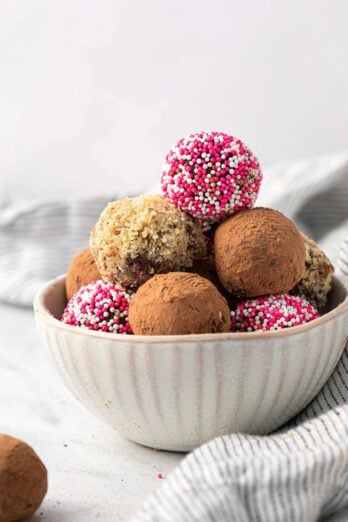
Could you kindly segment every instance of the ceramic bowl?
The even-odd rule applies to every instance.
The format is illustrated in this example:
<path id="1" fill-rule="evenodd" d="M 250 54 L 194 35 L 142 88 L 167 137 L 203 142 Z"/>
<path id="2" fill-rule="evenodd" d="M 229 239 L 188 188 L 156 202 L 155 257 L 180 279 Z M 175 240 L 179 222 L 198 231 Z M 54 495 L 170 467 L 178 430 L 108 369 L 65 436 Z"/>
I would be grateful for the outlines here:
<path id="1" fill-rule="evenodd" d="M 138 336 L 93 332 L 63 324 L 59 320 L 66 302 L 64 286 L 65 276 L 61 276 L 45 285 L 36 297 L 34 305 L 37 323 L 43 344 L 49 351 L 66 385 L 79 401 L 93 414 L 132 441 L 158 449 L 187 451 L 217 436 L 234 432 L 245 432 L 253 434 L 266 434 L 281 426 L 310 402 L 326 381 L 335 367 L 347 340 L 348 330 L 348 304 L 347 289 L 335 278 L 327 314 L 305 325 L 274 332 L 233 333 L 172 336 Z"/>

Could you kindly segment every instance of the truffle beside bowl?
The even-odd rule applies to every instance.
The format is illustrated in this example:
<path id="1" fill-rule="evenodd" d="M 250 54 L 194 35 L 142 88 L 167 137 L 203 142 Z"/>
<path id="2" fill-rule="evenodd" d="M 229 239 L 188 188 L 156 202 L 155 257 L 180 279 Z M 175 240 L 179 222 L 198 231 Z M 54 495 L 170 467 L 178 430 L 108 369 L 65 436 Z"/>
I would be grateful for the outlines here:
<path id="1" fill-rule="evenodd" d="M 217 436 L 234 432 L 265 434 L 281 426 L 311 401 L 332 373 L 346 343 L 348 334 L 348 302 L 347 291 L 339 280 L 335 277 L 327 313 L 318 319 L 304 325 L 275 332 L 234 333 L 164 336 L 140 336 L 93 332 L 64 324 L 59 321 L 66 302 L 64 286 L 65 276 L 61 276 L 45 285 L 37 294 L 34 304 L 36 319 L 42 343 L 49 351 L 66 385 L 79 401 L 93 414 L 130 440 L 156 449 L 187 451 Z"/>

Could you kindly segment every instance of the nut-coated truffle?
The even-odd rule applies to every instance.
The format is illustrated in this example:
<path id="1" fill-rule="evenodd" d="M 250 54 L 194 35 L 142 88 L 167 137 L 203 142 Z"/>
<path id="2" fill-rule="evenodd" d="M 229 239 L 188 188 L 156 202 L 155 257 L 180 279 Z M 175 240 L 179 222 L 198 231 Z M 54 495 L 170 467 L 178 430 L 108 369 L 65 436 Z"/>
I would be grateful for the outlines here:
<path id="1" fill-rule="evenodd" d="M 315 241 L 311 239 L 301 232 L 301 234 L 304 239 L 306 252 L 305 265 L 305 270 L 299 283 L 291 290 L 291 294 L 302 296 L 316 308 L 320 310 L 324 309 L 327 303 L 327 298 L 332 286 L 332 277 L 334 270 L 334 268 L 330 261 Z"/>
<path id="2" fill-rule="evenodd" d="M 96 225 L 91 231 L 90 244 L 97 266 L 103 279 L 114 282 L 126 287 L 136 288 L 155 274 L 184 270 L 191 267 L 194 261 L 205 255 L 206 249 L 203 232 L 199 224 L 160 195 L 147 195 L 113 202 L 108 204 L 102 213 Z"/>
<path id="3" fill-rule="evenodd" d="M 211 282 L 197 274 L 178 272 L 155 276 L 140 287 L 132 298 L 129 310 L 129 320 L 134 334 L 153 335 L 192 334 L 224 332 L 229 331 L 231 321 L 229 307 L 226 301 Z"/>
<path id="4" fill-rule="evenodd" d="M 217 273 L 221 282 L 226 289 L 237 296 L 254 297 L 269 294 L 279 294 L 286 293 L 298 283 L 303 274 L 305 266 L 305 247 L 303 238 L 293 222 L 278 211 L 266 208 L 256 208 L 241 212 L 230 218 L 218 227 L 215 234 L 215 256 Z"/>
<path id="5" fill-rule="evenodd" d="M 90 248 L 87 248 L 75 256 L 68 267 L 65 285 L 67 298 L 69 301 L 72 297 L 81 287 L 90 283 L 102 279 L 96 265 Z"/>
<path id="6" fill-rule="evenodd" d="M 44 498 L 47 491 L 48 484 L 47 479 L 47 471 L 44 465 L 38 456 L 28 444 L 17 439 L 4 434 L 0 434 L 0 522 L 12 522 L 29 518 L 37 510 Z"/>

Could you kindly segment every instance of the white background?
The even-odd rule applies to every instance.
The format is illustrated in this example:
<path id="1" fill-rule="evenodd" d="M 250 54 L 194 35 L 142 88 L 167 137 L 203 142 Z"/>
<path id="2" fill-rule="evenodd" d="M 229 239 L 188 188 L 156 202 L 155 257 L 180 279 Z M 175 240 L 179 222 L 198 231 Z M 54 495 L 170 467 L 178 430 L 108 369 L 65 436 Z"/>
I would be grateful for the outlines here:
<path id="1" fill-rule="evenodd" d="M 111 199 L 121 191 L 140 189 L 156 180 L 166 151 L 180 137 L 192 131 L 215 129 L 229 132 L 245 140 L 264 164 L 285 161 L 348 149 L 348 0 L 251 0 L 247 1 L 221 0 L 93 0 L 0 0 L 0 177 L 0 196 L 7 198 L 70 194 L 74 195 L 109 194 Z"/>

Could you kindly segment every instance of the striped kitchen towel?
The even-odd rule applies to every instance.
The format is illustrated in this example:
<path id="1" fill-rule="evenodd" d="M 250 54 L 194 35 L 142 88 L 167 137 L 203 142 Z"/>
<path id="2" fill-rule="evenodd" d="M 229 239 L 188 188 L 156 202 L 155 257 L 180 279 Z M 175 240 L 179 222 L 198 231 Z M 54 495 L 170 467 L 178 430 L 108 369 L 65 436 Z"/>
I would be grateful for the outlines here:
<path id="1" fill-rule="evenodd" d="M 133 522 L 311 522 L 319 521 L 348 522 L 348 344 L 334 372 L 324 387 L 308 407 L 284 429 L 277 433 L 266 436 L 256 436 L 237 434 L 217 438 L 192 452 L 147 500 L 141 510 L 135 515 Z M 276 208 L 293 218 L 304 231 L 318 241 L 334 262 L 339 275 L 348 285 L 348 157 L 344 155 L 308 162 L 304 161 L 289 167 L 277 167 L 266 172 L 258 204 Z"/>
<path id="2" fill-rule="evenodd" d="M 194 521 L 281 522 L 348 521 L 348 404 L 348 347 L 346 349 L 334 372 L 320 393 L 302 413 L 280 432 L 262 437 L 237 434 L 218 438 L 193 451 L 148 499 L 141 510 L 134 516 L 134 522 L 183 522 Z M 30 305 L 35 291 L 45 281 L 65 271 L 73 254 L 86 246 L 90 228 L 109 198 L 80 201 L 71 200 L 39 201 L 23 204 L 0 204 L 0 300 L 22 305 Z M 348 285 L 348 156 L 344 154 L 267 169 L 258 204 L 279 209 L 296 222 L 302 230 L 319 242 L 334 263 L 338 274 Z"/>
<path id="3" fill-rule="evenodd" d="M 73 199 L 55 200 L 51 199 L 7 204 L 0 208 L 0 300 L 13 304 L 32 306 L 33 298 L 38 288 L 50 279 L 65 272 L 70 261 L 75 254 L 88 246 L 89 229 L 95 224 L 102 209 L 109 200 L 101 197 L 91 200 L 80 201 Z"/>
<path id="4" fill-rule="evenodd" d="M 284 428 L 276 433 L 266 436 L 241 434 L 219 437 L 197 449 L 187 456 L 178 467 L 147 500 L 142 508 L 133 518 L 132 522 L 325 522 L 348 522 L 348 347 L 348 343 L 332 375 L 314 400 L 294 419 Z M 339 257 L 340 277 L 348 286 L 348 241 L 345 240 Z"/>

